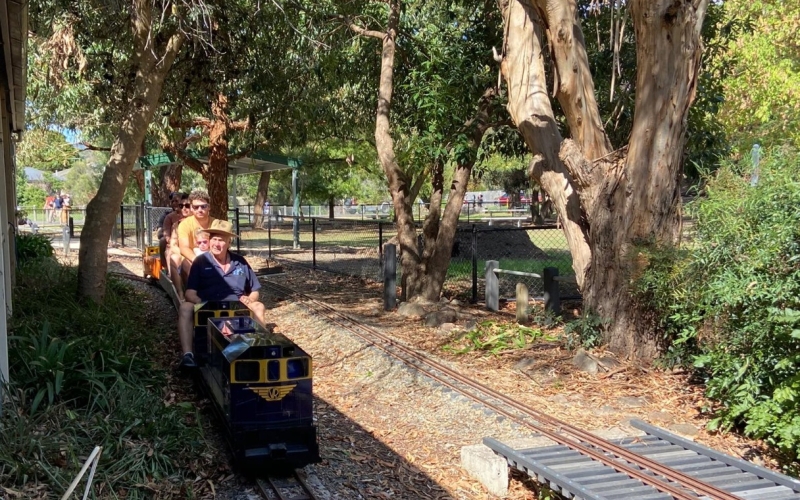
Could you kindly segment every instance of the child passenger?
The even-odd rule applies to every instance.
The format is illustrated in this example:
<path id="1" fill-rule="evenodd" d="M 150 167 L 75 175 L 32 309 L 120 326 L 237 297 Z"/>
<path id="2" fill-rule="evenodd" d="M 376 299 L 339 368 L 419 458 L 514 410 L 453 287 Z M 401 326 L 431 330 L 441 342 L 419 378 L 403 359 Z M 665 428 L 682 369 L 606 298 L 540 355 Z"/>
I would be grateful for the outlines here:
<path id="1" fill-rule="evenodd" d="M 195 234 L 195 242 L 197 246 L 194 250 L 195 255 L 199 255 L 208 251 L 209 249 L 210 237 L 210 233 L 202 229 L 198 229 Z"/>

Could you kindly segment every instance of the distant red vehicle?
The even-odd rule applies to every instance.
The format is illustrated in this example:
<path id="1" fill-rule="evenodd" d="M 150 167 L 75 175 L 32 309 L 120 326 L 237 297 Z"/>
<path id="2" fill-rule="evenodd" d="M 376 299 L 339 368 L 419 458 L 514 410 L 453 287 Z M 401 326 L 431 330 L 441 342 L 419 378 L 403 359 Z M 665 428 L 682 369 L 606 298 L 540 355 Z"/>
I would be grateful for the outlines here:
<path id="1" fill-rule="evenodd" d="M 508 207 L 510 202 L 510 198 L 509 198 L 508 194 L 504 193 L 498 198 L 498 203 L 500 206 L 504 206 Z M 520 193 L 519 198 L 519 203 L 523 205 L 530 204 L 531 200 L 525 193 Z"/>

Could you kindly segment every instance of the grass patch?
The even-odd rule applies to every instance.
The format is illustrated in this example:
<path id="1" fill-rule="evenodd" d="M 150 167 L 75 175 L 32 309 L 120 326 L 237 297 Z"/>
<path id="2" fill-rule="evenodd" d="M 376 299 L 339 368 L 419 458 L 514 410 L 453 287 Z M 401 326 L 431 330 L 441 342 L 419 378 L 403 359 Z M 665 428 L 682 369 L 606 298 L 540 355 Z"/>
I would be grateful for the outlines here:
<path id="1" fill-rule="evenodd" d="M 558 340 L 557 338 L 546 334 L 539 328 L 532 328 L 512 323 L 503 323 L 495 321 L 484 321 L 477 325 L 475 330 L 467 333 L 444 347 L 443 349 L 458 354 L 463 354 L 476 351 L 482 351 L 493 355 L 497 355 L 508 351 L 525 349 L 539 341 L 553 342 Z"/>
<path id="2" fill-rule="evenodd" d="M 43 485 L 50 496 L 60 498 L 95 445 L 103 446 L 103 452 L 94 481 L 94 498 L 192 498 L 195 475 L 191 470 L 207 450 L 195 406 L 189 403 L 176 404 L 166 401 L 167 372 L 152 361 L 164 355 L 164 340 L 175 333 L 146 316 L 145 297 L 127 284 L 109 277 L 104 305 L 82 304 L 76 300 L 77 274 L 75 269 L 63 266 L 50 259 L 38 259 L 21 266 L 14 291 L 14 313 L 9 344 L 11 380 L 4 415 L 0 422 L 0 483 L 22 492 L 24 497 L 34 488 Z"/>

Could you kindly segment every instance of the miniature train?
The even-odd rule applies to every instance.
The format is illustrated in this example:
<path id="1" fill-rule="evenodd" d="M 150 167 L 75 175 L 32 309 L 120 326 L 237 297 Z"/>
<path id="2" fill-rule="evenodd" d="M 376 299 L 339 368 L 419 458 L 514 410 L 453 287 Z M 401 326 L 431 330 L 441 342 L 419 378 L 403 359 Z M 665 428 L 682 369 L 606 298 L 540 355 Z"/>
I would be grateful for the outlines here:
<path id="1" fill-rule="evenodd" d="M 320 461 L 316 430 L 313 419 L 312 358 L 284 335 L 272 332 L 264 328 L 250 316 L 250 310 L 238 302 L 208 302 L 195 309 L 194 352 L 198 367 L 196 380 L 213 403 L 214 409 L 222 422 L 237 465 L 252 472 L 266 468 L 297 468 Z M 148 247 L 144 253 L 144 273 L 146 278 L 157 279 L 178 306 L 179 302 L 173 285 L 166 272 L 162 272 L 157 247 Z"/>

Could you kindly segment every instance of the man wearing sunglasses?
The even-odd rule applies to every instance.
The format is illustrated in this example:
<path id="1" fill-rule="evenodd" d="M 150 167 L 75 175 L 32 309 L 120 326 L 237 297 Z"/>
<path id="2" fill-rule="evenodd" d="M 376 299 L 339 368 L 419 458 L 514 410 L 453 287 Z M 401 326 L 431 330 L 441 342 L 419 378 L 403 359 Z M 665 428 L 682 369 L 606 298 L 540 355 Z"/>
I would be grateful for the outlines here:
<path id="1" fill-rule="evenodd" d="M 178 235 L 178 242 L 180 254 L 180 269 L 184 279 L 188 276 L 192 264 L 196 256 L 194 250 L 196 246 L 195 235 L 199 229 L 208 229 L 213 221 L 216 220 L 209 216 L 210 198 L 207 192 L 202 190 L 195 190 L 189 195 L 188 200 L 193 214 L 181 221 L 177 231 Z M 183 294 L 181 283 L 174 283 L 181 299 Z"/>

